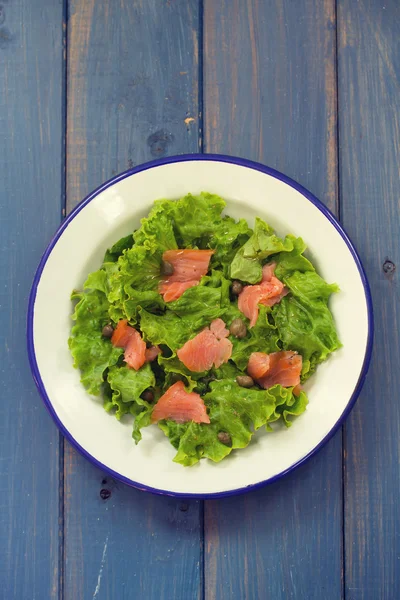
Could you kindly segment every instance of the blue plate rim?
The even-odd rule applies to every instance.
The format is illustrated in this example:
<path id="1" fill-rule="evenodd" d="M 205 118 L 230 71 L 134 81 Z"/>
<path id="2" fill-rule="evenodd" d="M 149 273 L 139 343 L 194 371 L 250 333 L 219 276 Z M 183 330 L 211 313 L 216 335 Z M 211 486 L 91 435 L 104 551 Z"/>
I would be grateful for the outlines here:
<path id="1" fill-rule="evenodd" d="M 278 480 L 297 469 L 315 455 L 332 438 L 351 412 L 363 386 L 371 361 L 374 334 L 374 322 L 372 298 L 369 283 L 361 260 L 357 251 L 343 227 L 329 209 L 308 190 L 291 178 L 272 168 L 257 162 L 243 158 L 219 154 L 183 154 L 156 159 L 134 167 L 115 176 L 98 187 L 81 201 L 61 223 L 42 256 L 34 277 L 28 303 L 27 320 L 27 347 L 30 366 L 35 384 L 50 415 L 65 438 L 91 463 L 114 478 L 134 488 L 155 494 L 181 498 L 206 499 L 228 497 L 259 489 Z M 212 161 L 232 164 L 249 168 L 271 176 L 285 183 L 299 192 L 317 208 L 331 222 L 346 244 L 356 264 L 364 288 L 368 317 L 368 335 L 364 359 L 359 378 L 348 403 L 339 419 L 319 444 L 306 455 L 285 470 L 274 476 L 260 482 L 232 490 L 208 493 L 187 493 L 161 489 L 141 484 L 122 475 L 100 462 L 81 446 L 69 432 L 56 414 L 41 377 L 36 358 L 33 333 L 34 311 L 37 290 L 43 270 L 54 247 L 66 228 L 87 204 L 109 187 L 137 173 L 159 166 L 188 161 Z"/>

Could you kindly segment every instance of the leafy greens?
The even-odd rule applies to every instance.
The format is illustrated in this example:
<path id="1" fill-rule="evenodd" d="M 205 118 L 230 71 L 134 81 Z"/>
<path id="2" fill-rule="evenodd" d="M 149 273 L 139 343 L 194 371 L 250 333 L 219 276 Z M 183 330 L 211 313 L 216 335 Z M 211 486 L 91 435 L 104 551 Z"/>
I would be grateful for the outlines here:
<path id="1" fill-rule="evenodd" d="M 106 252 L 100 269 L 88 275 L 82 291 L 74 291 L 71 297 L 75 304 L 69 347 L 76 367 L 81 370 L 81 381 L 90 394 L 103 396 L 105 410 L 120 419 L 130 416 L 134 421 L 132 436 L 137 444 L 141 438 L 141 428 L 150 425 L 154 405 L 170 386 L 182 380 L 188 392 L 194 391 L 203 397 L 210 423 L 160 421 L 159 425 L 177 451 L 175 461 L 187 467 L 204 457 L 219 462 L 234 450 L 246 447 L 257 430 L 264 427 L 271 432 L 271 424 L 279 420 L 289 428 L 293 418 L 304 413 L 308 402 L 306 394 L 278 384 L 268 389 L 240 387 L 235 379 L 244 374 L 252 352 L 274 353 L 283 350 L 297 351 L 302 357 L 302 381 L 306 380 L 325 359 L 341 346 L 328 303 L 331 294 L 338 291 L 337 285 L 325 283 L 305 255 L 306 246 L 302 239 L 288 234 L 283 240 L 259 217 L 252 230 L 244 219 L 237 220 L 221 214 L 226 204 L 219 196 L 203 193 L 196 196 L 190 194 L 176 201 L 166 200 L 156 201 L 148 216 L 142 220 L 140 228 L 118 241 Z M 234 319 L 240 318 L 248 326 L 249 322 L 239 309 L 237 299 L 232 293 L 232 280 L 238 280 L 244 285 L 258 284 L 262 279 L 262 266 L 271 262 L 275 264 L 275 276 L 283 282 L 289 293 L 272 307 L 260 305 L 257 323 L 240 339 L 231 335 L 232 353 L 228 362 L 207 372 L 193 373 L 179 360 L 177 353 L 182 346 L 216 319 L 221 318 L 228 328 Z M 213 249 L 209 271 L 196 286 L 188 288 L 177 300 L 166 303 L 158 289 L 162 274 L 163 252 L 178 249 Z M 113 346 L 110 339 L 103 335 L 103 328 L 110 323 L 114 328 L 123 319 L 136 328 L 148 346 L 160 346 L 161 354 L 152 362 L 146 362 L 138 371 L 128 367 L 124 360 L 124 349 Z"/>

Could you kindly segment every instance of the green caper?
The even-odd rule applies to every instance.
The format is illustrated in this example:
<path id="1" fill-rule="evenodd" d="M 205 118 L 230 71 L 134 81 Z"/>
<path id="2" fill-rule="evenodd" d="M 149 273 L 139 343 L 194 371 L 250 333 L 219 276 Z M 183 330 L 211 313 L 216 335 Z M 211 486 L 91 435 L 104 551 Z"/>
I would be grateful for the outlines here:
<path id="1" fill-rule="evenodd" d="M 236 280 L 234 280 L 231 287 L 232 293 L 233 295 L 237 296 L 242 292 L 243 288 L 243 287 L 242 283 Z"/>
<path id="2" fill-rule="evenodd" d="M 226 432 L 219 432 L 217 436 L 219 441 L 223 444 L 230 447 L 232 446 L 232 440 L 230 434 Z"/>
<path id="3" fill-rule="evenodd" d="M 236 377 L 236 381 L 238 385 L 245 388 L 249 388 L 253 386 L 254 385 L 254 381 L 253 380 L 250 376 L 244 375 L 242 376 L 238 376 Z"/>
<path id="4" fill-rule="evenodd" d="M 144 400 L 148 402 L 152 402 L 154 399 L 154 393 L 149 389 L 148 389 L 144 391 L 141 396 L 143 400 Z"/>
<path id="5" fill-rule="evenodd" d="M 161 274 L 165 276 L 169 276 L 173 274 L 174 272 L 174 267 L 170 262 L 166 261 L 163 260 L 161 266 Z"/>
<path id="6" fill-rule="evenodd" d="M 102 336 L 106 338 L 111 338 L 114 332 L 113 326 L 110 324 L 108 324 L 104 326 L 102 330 Z"/>
<path id="7" fill-rule="evenodd" d="M 247 329 L 245 323 L 239 318 L 235 318 L 232 322 L 230 326 L 230 333 L 234 336 L 240 339 L 245 337 L 247 333 Z"/>

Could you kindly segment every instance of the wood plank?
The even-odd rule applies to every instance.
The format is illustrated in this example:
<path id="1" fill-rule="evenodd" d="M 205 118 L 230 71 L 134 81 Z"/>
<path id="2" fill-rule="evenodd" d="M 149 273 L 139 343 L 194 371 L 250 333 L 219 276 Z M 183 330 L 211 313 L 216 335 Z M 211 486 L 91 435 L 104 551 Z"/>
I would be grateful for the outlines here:
<path id="1" fill-rule="evenodd" d="M 342 214 L 344 224 L 360 252 L 371 284 L 376 320 L 375 344 L 371 370 L 362 394 L 345 428 L 345 587 L 347 600 L 392 599 L 400 597 L 400 581 L 398 571 L 400 551 L 400 517 L 397 500 L 400 487 L 399 461 L 400 407 L 398 400 L 400 347 L 400 313 L 397 268 L 400 260 L 399 232 L 400 97 L 399 62 L 400 10 L 398 0 L 389 0 L 384 2 L 340 0 L 338 6 L 339 59 L 340 155 Z"/>
<path id="2" fill-rule="evenodd" d="M 59 584 L 59 502 L 59 433 L 47 413 L 37 392 L 31 375 L 26 354 L 25 319 L 28 297 L 35 269 L 50 238 L 59 223 L 61 213 L 62 133 L 63 30 L 62 25 L 62 3 L 47 0 L 17 0 L 0 4 L 0 135 L 2 150 L 0 157 L 0 246 L 0 308 L 1 328 L 0 355 L 2 390 L 0 430 L 0 577 L 2 598 L 58 598 Z"/>
<path id="3" fill-rule="evenodd" d="M 199 151 L 198 62 L 198 42 L 199 0 L 166 1 L 162 5 L 156 0 L 131 2 L 106 0 L 102 2 L 71 0 L 68 33 L 68 132 L 67 163 L 68 167 L 67 192 L 69 210 L 87 194 L 104 181 L 116 174 L 135 165 L 163 156 Z"/>
<path id="4" fill-rule="evenodd" d="M 205 77 L 204 81 L 205 151 L 239 155 L 261 161 L 286 173 L 307 187 L 333 209 L 337 211 L 337 174 L 335 36 L 335 1 L 331 0 L 316 2 L 312 0 L 222 1 L 205 0 L 204 27 L 204 47 Z M 205 598 L 212 599 L 270 598 L 274 600 L 296 598 L 336 600 L 342 596 L 342 468 L 341 435 L 340 431 L 322 452 L 297 472 L 271 487 L 238 498 L 205 502 Z"/>
<path id="5" fill-rule="evenodd" d="M 116 173 L 141 162 L 169 154 L 197 151 L 199 145 L 198 56 L 199 7 L 197 0 L 160 3 L 156 0 L 129 2 L 119 1 L 71 0 L 68 31 L 67 205 L 69 210 L 93 188 Z M 202 504 L 158 497 L 133 490 L 106 477 L 66 445 L 65 476 L 65 537 L 66 545 L 65 600 L 130 598 L 196 600 L 201 592 L 201 566 Z"/>

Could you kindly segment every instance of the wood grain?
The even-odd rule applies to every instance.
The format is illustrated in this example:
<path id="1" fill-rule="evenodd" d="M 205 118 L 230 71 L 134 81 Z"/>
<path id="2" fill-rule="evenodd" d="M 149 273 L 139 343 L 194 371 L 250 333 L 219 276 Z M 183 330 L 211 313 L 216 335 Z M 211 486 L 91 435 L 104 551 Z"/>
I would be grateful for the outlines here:
<path id="1" fill-rule="evenodd" d="M 58 598 L 59 584 L 59 505 L 59 435 L 40 399 L 31 376 L 26 353 L 25 320 L 28 296 L 35 269 L 42 253 L 59 222 L 61 211 L 62 137 L 62 84 L 63 68 L 62 45 L 62 4 L 49 1 L 16 0 L 0 6 L 0 137 L 2 145 L 0 156 L 0 316 L 1 320 L 0 369 L 2 387 L 0 433 L 0 597 L 5 599 Z"/>
<path id="2" fill-rule="evenodd" d="M 68 34 L 67 190 L 68 211 L 94 187 L 117 172 L 154 157 L 198 150 L 200 143 L 199 62 L 200 2 L 141 0 L 69 0 L 69 23 L 63 23 L 63 2 L 12 0 L 0 2 L 0 136 L 4 144 L 0 159 L 0 273 L 2 413 L 0 424 L 0 597 L 7 599 L 160 598 L 166 600 L 191 600 L 202 596 L 202 503 L 160 498 L 132 490 L 105 476 L 66 445 L 64 473 L 59 473 L 59 434 L 44 409 L 31 378 L 25 352 L 25 311 L 35 266 L 58 223 L 63 205 L 63 35 Z M 338 208 L 337 128 L 339 124 L 341 214 L 345 226 L 361 252 L 372 287 L 377 326 L 374 356 L 368 382 L 345 428 L 344 495 L 342 499 L 341 445 L 340 433 L 312 462 L 281 482 L 243 497 L 205 503 L 205 599 L 210 600 L 296 599 L 394 600 L 399 597 L 400 522 L 397 501 L 400 486 L 399 467 L 399 294 L 398 290 L 400 115 L 398 44 L 400 37 L 400 8 L 397 0 L 338 0 L 338 91 L 335 66 L 335 2 L 306 0 L 204 0 L 204 60 L 205 150 L 245 156 L 274 166 L 301 182 L 337 212 Z M 345 512 L 344 547 L 345 576 L 342 590 L 342 500 Z M 60 569 L 65 515 L 65 579 Z M 58 488 L 65 474 L 65 489 Z M 339 123 L 336 101 L 339 93 Z"/>
<path id="3" fill-rule="evenodd" d="M 205 0 L 204 25 L 204 105 L 205 123 L 204 146 L 206 151 L 240 155 L 263 162 L 288 174 L 307 187 L 334 210 L 338 210 L 337 143 L 337 104 L 335 60 L 335 1 L 325 0 L 317 3 L 312 0 L 222 1 Z M 336 600 L 342 596 L 342 456 L 340 431 L 322 452 L 297 472 L 274 485 L 242 497 L 205 503 L 205 595 L 207 599 L 232 600 L 260 598 L 282 599 L 297 598 Z"/>
<path id="4" fill-rule="evenodd" d="M 375 345 L 370 373 L 363 392 L 345 428 L 345 518 L 346 600 L 390 600 L 400 597 L 399 563 L 400 551 L 400 515 L 398 506 L 400 446 L 400 405 L 398 400 L 400 348 L 400 315 L 398 273 L 399 260 L 400 200 L 399 170 L 400 158 L 400 74 L 399 66 L 400 4 L 395 0 L 381 2 L 340 0 L 338 6 L 339 59 L 340 155 L 342 214 L 344 224 L 361 253 L 371 285 L 376 321 Z"/>
<path id="5" fill-rule="evenodd" d="M 199 12 L 198 0 L 173 0 L 160 3 L 156 0 L 136 0 L 132 2 L 105 0 L 100 3 L 93 0 L 71 0 L 68 30 L 68 134 L 67 157 L 68 174 L 67 185 L 68 210 L 101 183 L 116 174 L 135 165 L 163 156 L 198 151 L 199 147 L 198 63 L 198 34 Z"/>
<path id="6" fill-rule="evenodd" d="M 68 211 L 92 189 L 111 176 L 138 163 L 165 155 L 196 151 L 199 146 L 198 57 L 199 9 L 197 0 L 160 2 L 153 0 L 126 2 L 122 0 L 71 0 L 68 27 L 67 197 Z M 201 594 L 202 534 L 202 504 L 195 501 L 185 502 L 144 494 L 111 480 L 92 466 L 67 445 L 65 453 L 65 600 L 149 598 L 169 600 L 195 600 Z"/>

